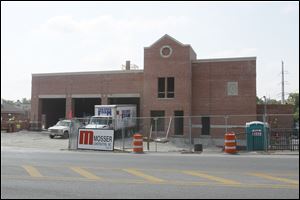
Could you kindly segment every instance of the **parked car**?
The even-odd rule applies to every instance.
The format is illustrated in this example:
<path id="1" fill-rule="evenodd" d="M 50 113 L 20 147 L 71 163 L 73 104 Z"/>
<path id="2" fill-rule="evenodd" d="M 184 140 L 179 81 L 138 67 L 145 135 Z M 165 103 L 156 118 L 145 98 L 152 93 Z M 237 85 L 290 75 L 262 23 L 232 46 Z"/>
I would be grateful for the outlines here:
<path id="1" fill-rule="evenodd" d="M 70 120 L 61 120 L 57 122 L 57 124 L 49 128 L 48 129 L 49 133 L 49 137 L 52 139 L 56 136 L 60 136 L 64 138 L 69 138 L 70 130 L 71 127 L 73 127 L 77 129 L 83 125 L 78 121 Z"/>

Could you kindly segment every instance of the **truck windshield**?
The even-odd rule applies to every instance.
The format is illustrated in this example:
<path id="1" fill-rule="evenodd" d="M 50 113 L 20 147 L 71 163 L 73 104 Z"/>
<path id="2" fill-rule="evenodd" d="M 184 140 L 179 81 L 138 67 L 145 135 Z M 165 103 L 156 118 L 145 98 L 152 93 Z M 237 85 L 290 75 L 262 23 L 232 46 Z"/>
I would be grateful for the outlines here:
<path id="1" fill-rule="evenodd" d="M 104 125 L 108 125 L 112 123 L 112 119 L 111 118 L 103 117 L 92 117 L 90 121 L 90 124 Z"/>
<path id="2" fill-rule="evenodd" d="M 59 123 L 58 121 L 56 125 L 59 126 L 70 126 L 70 122 L 66 121 L 59 121 Z"/>

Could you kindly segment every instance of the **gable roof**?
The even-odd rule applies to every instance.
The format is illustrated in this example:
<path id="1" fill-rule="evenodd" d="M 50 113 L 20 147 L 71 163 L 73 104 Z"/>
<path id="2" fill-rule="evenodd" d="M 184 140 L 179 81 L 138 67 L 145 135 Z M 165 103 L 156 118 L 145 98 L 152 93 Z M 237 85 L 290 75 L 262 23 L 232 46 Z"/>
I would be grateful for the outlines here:
<path id="1" fill-rule="evenodd" d="M 153 43 L 153 44 L 148 47 L 144 47 L 146 48 L 150 48 L 154 46 L 155 44 L 159 42 L 165 38 L 168 38 L 172 40 L 176 43 L 182 46 L 189 46 L 191 45 L 186 45 L 180 42 L 167 34 L 164 35 L 159 39 Z"/>

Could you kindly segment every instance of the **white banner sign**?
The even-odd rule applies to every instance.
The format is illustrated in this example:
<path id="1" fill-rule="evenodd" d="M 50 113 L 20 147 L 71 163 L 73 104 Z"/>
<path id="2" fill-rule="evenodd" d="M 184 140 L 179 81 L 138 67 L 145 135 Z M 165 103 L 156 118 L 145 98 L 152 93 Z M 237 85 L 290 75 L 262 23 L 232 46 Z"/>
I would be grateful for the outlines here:
<path id="1" fill-rule="evenodd" d="M 253 129 L 252 131 L 252 135 L 255 136 L 262 136 L 262 131 L 259 129 Z"/>
<path id="2" fill-rule="evenodd" d="M 103 150 L 111 150 L 111 152 L 114 148 L 114 130 L 109 130 L 91 129 L 79 129 L 78 142 L 78 148 L 81 149 Z"/>

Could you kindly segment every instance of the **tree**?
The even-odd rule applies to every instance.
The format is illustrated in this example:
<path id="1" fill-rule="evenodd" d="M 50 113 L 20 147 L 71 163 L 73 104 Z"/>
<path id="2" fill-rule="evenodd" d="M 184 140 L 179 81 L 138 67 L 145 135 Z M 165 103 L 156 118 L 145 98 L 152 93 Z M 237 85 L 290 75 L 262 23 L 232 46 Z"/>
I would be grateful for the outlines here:
<path id="1" fill-rule="evenodd" d="M 290 93 L 288 98 L 286 102 L 289 104 L 293 105 L 294 106 L 293 110 L 294 118 L 295 122 L 299 122 L 299 93 Z"/>
<path id="2" fill-rule="evenodd" d="M 25 104 L 30 104 L 31 100 L 30 102 L 30 99 L 22 98 L 22 103 Z"/>
<path id="3" fill-rule="evenodd" d="M 281 101 L 279 100 L 268 98 L 266 100 L 267 102 L 265 103 L 270 104 L 281 104 Z M 264 104 L 265 102 L 264 98 L 262 98 L 256 97 L 256 100 L 257 104 Z"/>
<path id="4" fill-rule="evenodd" d="M 256 97 L 256 103 L 259 104 L 264 104 L 264 100 L 258 97 Z"/>

